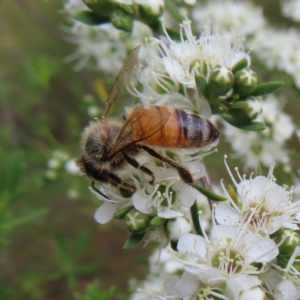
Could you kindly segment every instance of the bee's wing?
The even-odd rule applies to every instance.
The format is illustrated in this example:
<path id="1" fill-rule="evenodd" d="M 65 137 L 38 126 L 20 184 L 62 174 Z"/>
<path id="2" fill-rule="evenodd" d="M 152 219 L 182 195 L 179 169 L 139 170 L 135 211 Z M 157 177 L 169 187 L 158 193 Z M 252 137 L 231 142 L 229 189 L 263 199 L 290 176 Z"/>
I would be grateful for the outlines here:
<path id="1" fill-rule="evenodd" d="M 117 76 L 114 83 L 106 102 L 105 111 L 102 117 L 114 116 L 120 114 L 120 107 L 124 111 L 124 106 L 129 105 L 129 103 L 123 103 L 127 100 L 129 101 L 132 97 L 128 92 L 126 86 L 132 78 L 135 68 L 137 61 L 139 51 L 141 47 L 140 45 L 135 47 L 128 57 L 124 63 Z M 130 103 L 131 105 L 134 103 Z"/>
<path id="2" fill-rule="evenodd" d="M 159 119 L 154 117 L 154 114 L 157 113 L 156 110 L 149 110 L 141 116 L 137 117 L 133 113 L 130 117 L 125 123 L 122 128 L 115 142 L 108 151 L 108 155 L 112 157 L 118 152 L 128 146 L 139 142 L 149 138 L 158 132 L 165 125 L 169 118 L 171 114 L 167 114 Z"/>

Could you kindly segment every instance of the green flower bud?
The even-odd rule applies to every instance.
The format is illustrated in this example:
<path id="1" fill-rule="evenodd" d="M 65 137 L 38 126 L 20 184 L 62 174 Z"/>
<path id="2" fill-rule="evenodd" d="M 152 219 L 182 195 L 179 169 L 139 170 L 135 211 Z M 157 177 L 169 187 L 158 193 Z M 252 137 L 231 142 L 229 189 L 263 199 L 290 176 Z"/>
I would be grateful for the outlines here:
<path id="1" fill-rule="evenodd" d="M 129 231 L 135 233 L 139 233 L 143 232 L 147 229 L 150 222 L 152 218 L 151 216 L 144 214 L 140 212 L 135 209 L 132 209 L 130 212 L 125 215 L 124 220 L 127 227 Z"/>
<path id="2" fill-rule="evenodd" d="M 258 117 L 262 112 L 262 107 L 260 102 L 257 98 L 253 97 L 250 98 L 246 100 L 248 101 L 246 102 L 248 105 L 245 111 L 248 117 L 251 121 Z"/>
<path id="3" fill-rule="evenodd" d="M 277 263 L 280 267 L 284 269 L 287 265 L 289 260 L 290 259 L 285 258 L 287 257 L 282 256 L 278 255 L 280 256 L 277 256 Z"/>
<path id="4" fill-rule="evenodd" d="M 139 8 L 143 10 L 143 14 L 145 14 L 149 16 L 159 16 L 163 13 L 164 5 L 164 1 L 160 1 L 156 0 L 157 1 L 148 1 L 144 3 L 146 4 L 139 3 L 135 3 L 138 4 Z"/>
<path id="5" fill-rule="evenodd" d="M 300 240 L 300 235 L 290 229 L 287 229 L 283 231 L 276 237 L 276 243 L 280 243 L 283 239 L 284 241 L 279 247 L 279 251 L 281 256 L 291 256 L 295 249 L 298 245 Z"/>
<path id="6" fill-rule="evenodd" d="M 251 94 L 256 88 L 257 86 L 257 74 L 253 71 L 252 70 L 247 68 L 237 72 L 234 77 L 235 82 L 234 83 L 234 88 L 235 92 L 239 94 L 241 98 Z"/>
<path id="7" fill-rule="evenodd" d="M 233 85 L 234 81 L 234 76 L 230 69 L 229 69 L 224 66 L 216 66 L 212 71 L 209 76 L 208 83 L 208 92 L 211 100 L 216 99 L 220 97 L 224 97 L 226 98 L 230 91 Z"/>
<path id="8" fill-rule="evenodd" d="M 153 218 L 150 222 L 149 226 L 149 230 L 153 231 L 160 227 L 164 226 L 164 224 L 165 224 L 167 220 L 163 218 L 157 216 Z"/>
<path id="9" fill-rule="evenodd" d="M 133 19 L 122 10 L 120 8 L 119 10 L 115 10 L 115 11 L 111 16 L 111 21 L 112 25 L 118 29 L 120 29 L 128 32 L 132 30 L 133 24 Z"/>

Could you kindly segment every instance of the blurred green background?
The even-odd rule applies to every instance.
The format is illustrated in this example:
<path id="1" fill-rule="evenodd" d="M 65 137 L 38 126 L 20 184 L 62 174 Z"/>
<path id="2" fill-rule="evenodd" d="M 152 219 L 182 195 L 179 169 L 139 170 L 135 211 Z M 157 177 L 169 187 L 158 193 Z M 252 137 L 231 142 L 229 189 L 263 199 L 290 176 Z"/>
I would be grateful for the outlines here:
<path id="1" fill-rule="evenodd" d="M 65 163 L 79 154 L 79 134 L 89 119 L 86 112 L 86 99 L 92 99 L 98 107 L 102 102 L 96 91 L 95 85 L 101 74 L 94 71 L 83 70 L 79 72 L 74 72 L 74 65 L 65 63 L 64 58 L 75 50 L 75 45 L 67 42 L 67 34 L 64 29 L 68 22 L 60 12 L 63 4 L 61 0 L 15 0 L 1 2 L 0 7 L 0 54 L 0 123 L 0 286 L 0 299 L 82 299 L 74 291 L 84 292 L 87 285 L 98 279 L 102 290 L 107 290 L 112 286 L 116 287 L 115 299 L 126 299 L 128 280 L 132 277 L 143 278 L 147 271 L 147 265 L 144 258 L 148 252 L 140 246 L 130 250 L 123 250 L 122 246 L 129 235 L 120 221 L 114 221 L 101 226 L 94 221 L 93 215 L 98 203 L 88 190 L 89 181 L 64 171 Z M 285 25 L 289 25 L 286 20 L 278 18 L 278 1 L 263 1 L 266 14 L 277 23 L 283 21 Z M 228 149 L 220 147 L 219 161 L 208 161 L 213 167 L 211 172 L 212 176 L 219 180 L 221 175 L 215 164 L 222 166 L 221 174 L 226 174 L 223 165 L 223 155 Z M 291 101 L 287 107 L 287 111 L 295 111 L 298 102 Z M 267 74 L 262 74 L 268 79 L 281 80 L 280 74 L 269 79 Z M 284 87 L 281 92 L 286 94 L 291 82 Z M 56 165 L 51 169 L 51 158 L 55 158 Z M 298 98 L 298 93 L 290 94 L 289 98 Z M 106 299 L 96 293 L 95 299 Z M 99 286 L 95 283 L 94 289 L 99 291 Z M 258 64 L 256 68 L 260 72 Z"/>
<path id="2" fill-rule="evenodd" d="M 0 83 L 0 112 L 1 118 L 0 141 L 0 299 L 73 299 L 73 291 L 84 291 L 87 285 L 95 279 L 99 279 L 101 287 L 105 290 L 114 285 L 120 294 L 126 291 L 129 277 L 146 273 L 147 267 L 140 259 L 145 251 L 140 247 L 127 251 L 121 249 L 128 235 L 121 222 L 112 222 L 106 226 L 101 226 L 94 221 L 93 214 L 99 203 L 88 190 L 89 182 L 79 176 L 70 174 L 64 171 L 64 162 L 79 155 L 79 134 L 88 121 L 84 99 L 87 94 L 96 96 L 95 81 L 99 74 L 86 71 L 74 72 L 74 65 L 65 63 L 64 58 L 75 50 L 75 46 L 67 42 L 67 35 L 63 28 L 67 23 L 60 11 L 62 7 L 62 0 L 38 1 L 2 1 L 0 12 L 1 44 Z M 52 170 L 47 166 L 47 161 L 58 156 L 62 162 Z M 97 105 L 102 104 L 98 96 Z M 137 271 L 132 272 L 132 264 Z"/>

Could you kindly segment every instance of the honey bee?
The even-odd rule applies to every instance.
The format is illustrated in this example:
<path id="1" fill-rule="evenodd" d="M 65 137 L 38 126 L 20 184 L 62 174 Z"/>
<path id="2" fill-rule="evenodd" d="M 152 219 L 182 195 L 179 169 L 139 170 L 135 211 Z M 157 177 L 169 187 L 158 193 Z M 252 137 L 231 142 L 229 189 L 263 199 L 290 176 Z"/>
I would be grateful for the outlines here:
<path id="1" fill-rule="evenodd" d="M 106 182 L 110 183 L 119 188 L 135 192 L 135 186 L 117 176 L 114 171 L 123 168 L 127 163 L 147 174 L 151 177 L 150 183 L 153 184 L 155 180 L 155 176 L 151 170 L 137 161 L 135 157 L 143 151 L 176 169 L 184 182 L 189 183 L 193 183 L 193 178 L 190 172 L 183 166 L 169 157 L 163 156 L 151 147 L 172 148 L 201 148 L 210 144 L 217 140 L 220 134 L 213 124 L 208 120 L 189 111 L 169 106 L 141 105 L 131 107 L 126 109 L 122 121 L 115 118 L 116 112 L 122 105 L 122 100 L 128 81 L 132 76 L 141 46 L 137 46 L 126 60 L 117 77 L 107 100 L 105 110 L 102 117 L 91 122 L 83 131 L 81 137 L 82 152 L 77 164 L 83 173 L 85 173 L 92 181 L 92 187 L 103 196 L 108 198 L 94 187 L 94 180 L 101 183 Z"/>

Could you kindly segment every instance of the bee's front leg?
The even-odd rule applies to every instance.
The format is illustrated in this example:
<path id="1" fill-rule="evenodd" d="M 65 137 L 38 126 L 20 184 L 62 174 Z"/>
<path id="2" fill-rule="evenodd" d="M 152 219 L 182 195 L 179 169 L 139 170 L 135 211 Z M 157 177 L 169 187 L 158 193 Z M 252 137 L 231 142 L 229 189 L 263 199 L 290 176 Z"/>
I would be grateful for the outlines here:
<path id="1" fill-rule="evenodd" d="M 98 189 L 95 187 L 95 183 L 96 182 L 92 181 L 91 188 L 97 193 L 107 199 L 110 200 L 109 198 Z"/>
<path id="2" fill-rule="evenodd" d="M 140 165 L 138 161 L 127 152 L 126 151 L 122 151 L 123 156 L 126 161 L 131 165 L 136 168 L 139 169 L 148 175 L 151 176 L 152 179 L 148 182 L 151 184 L 154 184 L 155 178 L 155 177 L 152 171 L 146 167 L 142 165 Z"/>

